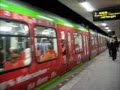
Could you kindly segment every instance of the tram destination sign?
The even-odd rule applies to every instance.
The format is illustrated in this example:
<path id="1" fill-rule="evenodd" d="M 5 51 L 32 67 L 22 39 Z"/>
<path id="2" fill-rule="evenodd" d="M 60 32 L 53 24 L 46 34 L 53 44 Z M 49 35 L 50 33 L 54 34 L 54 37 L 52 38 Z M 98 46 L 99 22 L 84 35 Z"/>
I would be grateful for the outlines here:
<path id="1" fill-rule="evenodd" d="M 94 11 L 93 14 L 93 21 L 98 21 L 109 20 L 113 20 L 120 19 L 120 9 L 108 9 L 110 10 L 106 10 Z"/>

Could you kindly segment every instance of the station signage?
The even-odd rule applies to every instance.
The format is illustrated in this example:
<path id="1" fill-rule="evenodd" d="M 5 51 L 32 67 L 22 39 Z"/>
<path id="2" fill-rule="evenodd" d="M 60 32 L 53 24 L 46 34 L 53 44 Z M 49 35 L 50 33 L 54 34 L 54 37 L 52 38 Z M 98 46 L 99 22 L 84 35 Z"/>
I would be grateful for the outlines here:
<path id="1" fill-rule="evenodd" d="M 120 9 L 109 9 L 107 10 L 94 11 L 93 14 L 93 21 L 98 21 L 109 20 L 113 20 L 120 19 Z"/>

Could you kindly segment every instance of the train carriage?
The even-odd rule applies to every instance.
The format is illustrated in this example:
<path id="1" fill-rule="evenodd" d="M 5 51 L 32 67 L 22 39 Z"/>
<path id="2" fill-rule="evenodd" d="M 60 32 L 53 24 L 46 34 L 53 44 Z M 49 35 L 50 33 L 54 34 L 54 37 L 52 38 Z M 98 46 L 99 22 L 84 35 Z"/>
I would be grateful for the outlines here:
<path id="1" fill-rule="evenodd" d="M 97 33 L 90 34 L 91 31 L 84 27 L 70 22 L 64 19 L 63 19 L 40 12 L 38 12 L 28 9 L 26 9 L 18 5 L 18 7 L 16 4 L 1 0 L 2 7 L 0 7 L 0 61 L 0 90 L 32 90 L 42 85 L 56 77 L 61 75 L 70 70 L 76 66 L 88 60 L 91 56 L 96 56 L 98 51 L 98 47 L 99 48 L 101 53 L 105 48 L 105 44 L 100 43 L 99 46 L 97 41 L 98 37 L 99 37 L 99 39 L 103 41 L 105 37 L 100 35 L 97 37 Z M 94 42 L 95 46 L 91 44 L 94 44 L 90 42 Z M 24 12 L 21 11 L 23 8 Z M 9 9 L 8 7 L 4 5 L 8 5 Z M 12 8 L 16 7 L 16 9 Z M 55 17 L 54 19 L 52 18 Z M 94 41 L 93 39 L 94 36 Z"/>
<path id="2" fill-rule="evenodd" d="M 90 40 L 91 44 L 91 58 L 96 56 L 98 52 L 98 48 L 97 45 L 98 47 L 97 37 L 97 33 L 95 31 L 91 30 L 90 29 L 91 33 L 91 40 L 90 38 L 91 42 Z"/>

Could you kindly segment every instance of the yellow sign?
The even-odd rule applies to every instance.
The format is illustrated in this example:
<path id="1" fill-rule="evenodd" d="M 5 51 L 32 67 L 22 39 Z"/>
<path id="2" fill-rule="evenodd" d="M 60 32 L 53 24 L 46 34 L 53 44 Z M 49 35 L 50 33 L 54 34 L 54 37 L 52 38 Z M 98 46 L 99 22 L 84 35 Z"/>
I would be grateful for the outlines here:
<path id="1" fill-rule="evenodd" d="M 97 11 L 93 12 L 93 20 L 95 21 L 106 20 L 119 19 L 120 19 L 120 10 L 116 11 L 117 10 L 112 11 L 114 10 L 107 10 L 105 11 Z"/>

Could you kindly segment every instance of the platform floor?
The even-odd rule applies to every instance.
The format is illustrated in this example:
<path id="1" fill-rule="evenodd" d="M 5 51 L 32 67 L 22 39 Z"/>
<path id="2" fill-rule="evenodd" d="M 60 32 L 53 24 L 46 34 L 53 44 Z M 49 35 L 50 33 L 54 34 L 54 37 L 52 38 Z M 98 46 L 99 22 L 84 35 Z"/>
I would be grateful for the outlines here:
<path id="1" fill-rule="evenodd" d="M 93 59 L 97 59 L 95 61 L 83 70 L 76 76 L 64 85 L 57 90 L 120 90 L 120 51 L 118 52 L 118 56 L 116 60 L 114 61 L 112 61 L 112 58 L 108 56 L 108 52 L 106 49 L 106 51 L 102 53 Z"/>

